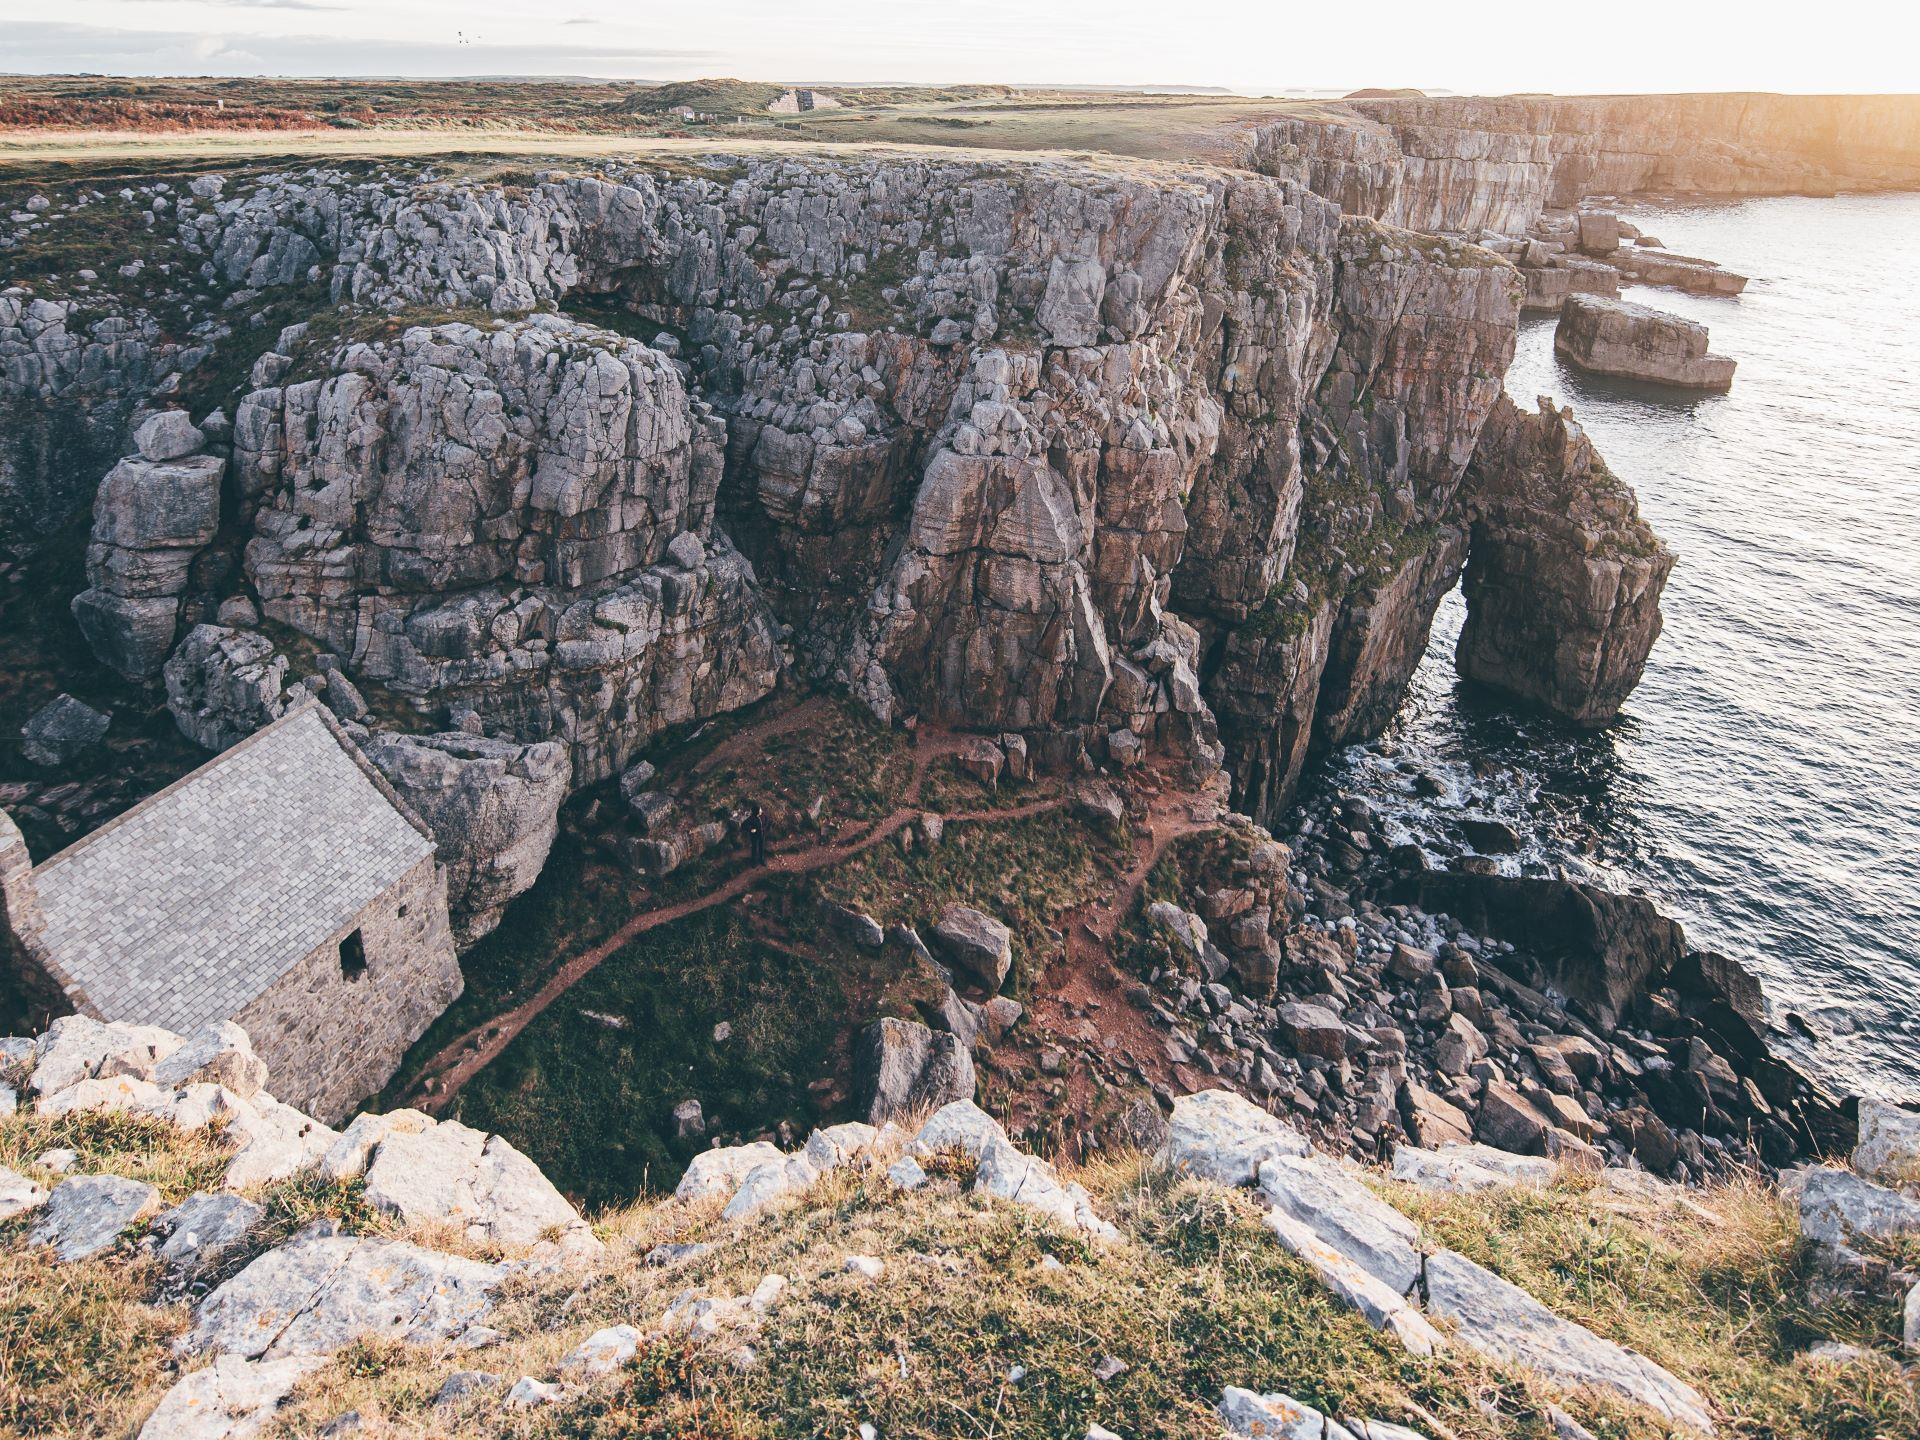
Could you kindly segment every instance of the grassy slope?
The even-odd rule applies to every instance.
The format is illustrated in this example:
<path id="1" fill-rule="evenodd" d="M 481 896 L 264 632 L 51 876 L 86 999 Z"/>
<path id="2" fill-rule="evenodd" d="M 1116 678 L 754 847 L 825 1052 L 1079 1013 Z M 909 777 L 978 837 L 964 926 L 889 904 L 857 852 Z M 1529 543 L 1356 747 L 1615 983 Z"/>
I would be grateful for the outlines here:
<path id="1" fill-rule="evenodd" d="M 471 85 L 444 90 L 372 85 L 357 98 L 335 84 L 326 95 L 281 93 L 264 81 L 257 91 L 259 123 L 251 128 L 147 129 L 108 110 L 77 109 L 72 125 L 51 125 L 22 100 L 12 129 L 5 122 L 8 83 L 0 80 L 0 169 L 73 165 L 94 166 L 133 158 L 227 162 L 264 157 L 349 157 L 466 154 L 612 155 L 640 150 L 735 149 L 756 144 L 847 144 L 1106 154 L 1148 159 L 1234 163 L 1244 129 L 1277 116 L 1326 114 L 1322 102 L 1215 97 L 1024 93 L 1001 96 L 922 91 L 873 91 L 871 101 L 794 117 L 746 114 L 744 122 L 686 127 L 659 112 L 654 91 L 623 97 L 608 86 L 588 86 L 559 98 L 537 85 Z M 336 129 L 344 113 L 374 118 Z M 856 102 L 869 92 L 836 92 Z M 711 107 L 732 113 L 738 106 L 715 102 Z M 13 91 L 48 82 L 21 80 Z M 756 96 L 768 87 L 740 87 Z"/>
<path id="2" fill-rule="evenodd" d="M 740 915 L 716 909 L 643 934 L 574 986 L 461 1091 L 452 1114 L 466 1123 L 505 1134 L 528 1153 L 566 1190 L 598 1205 L 671 1184 L 704 1141 L 674 1141 L 671 1111 L 678 1102 L 696 1096 L 716 1133 L 758 1133 L 786 1121 L 803 1134 L 815 1117 L 808 1084 L 832 1073 L 850 991 L 865 987 L 857 952 L 830 951 L 825 958 L 770 945 L 750 935 Z M 725 1042 L 712 1039 L 722 1021 L 733 1027 Z"/>
<path id="3" fill-rule="evenodd" d="M 1327 1410 L 1400 1421 L 1440 1440 L 1547 1440 L 1546 1403 L 1555 1398 L 1605 1440 L 1651 1440 L 1661 1432 L 1646 1417 L 1589 1397 L 1554 1397 L 1517 1375 L 1458 1352 L 1431 1363 L 1410 1359 L 1339 1307 L 1265 1233 L 1249 1198 L 1119 1158 L 1078 1173 L 1130 1243 L 1102 1248 L 964 1191 L 964 1164 L 915 1197 L 895 1196 L 875 1171 L 837 1172 L 779 1218 L 734 1231 L 704 1210 L 654 1200 L 599 1215 L 608 1251 L 596 1274 L 515 1280 L 492 1320 L 507 1339 L 484 1353 L 360 1344 L 308 1383 L 283 1417 L 289 1434 L 312 1437 L 343 1410 L 357 1409 L 375 1434 L 454 1440 L 500 1437 L 843 1436 L 865 1421 L 887 1436 L 1061 1437 L 1099 1422 L 1132 1439 L 1218 1436 L 1209 1410 L 1224 1384 L 1281 1390 Z M 1382 1188 L 1436 1231 L 1610 1336 L 1636 1345 L 1713 1394 L 1736 1440 L 1893 1440 L 1920 1432 L 1920 1403 L 1885 1361 L 1825 1367 L 1791 1361 L 1789 1351 L 1826 1336 L 1893 1349 L 1887 1320 L 1855 1309 L 1808 1311 L 1798 1299 L 1806 1277 L 1788 1212 L 1761 1190 L 1705 1192 L 1704 1209 L 1617 1200 L 1573 1178 L 1544 1195 L 1425 1200 L 1382 1180 Z M 183 1305 L 151 1305 L 157 1273 L 120 1255 L 57 1269 L 17 1248 L 19 1226 L 0 1228 L 0 1435 L 127 1435 L 175 1377 L 167 1345 L 189 1322 Z M 125 1121 L 50 1122 L 0 1121 L 0 1160 L 19 1163 L 56 1138 L 83 1150 L 83 1162 L 141 1169 L 175 1199 L 214 1158 L 208 1146 Z M 650 1332 L 634 1365 L 550 1408 L 503 1412 L 495 1395 L 437 1409 L 431 1402 L 446 1375 L 463 1368 L 552 1377 L 560 1357 L 594 1329 L 623 1322 Z M 771 1272 L 792 1285 L 755 1335 L 729 1334 L 701 1347 L 651 1332 L 670 1301 L 688 1288 L 719 1297 L 744 1294 Z M 352 1191 L 307 1186 L 267 1196 L 279 1236 L 317 1212 L 339 1215 L 352 1230 L 381 1229 Z M 708 1254 L 669 1268 L 640 1263 L 657 1242 L 718 1241 Z M 844 1268 L 851 1254 L 880 1257 L 886 1273 L 870 1282 Z M 1104 1383 L 1091 1370 L 1108 1355 L 1129 1367 Z M 733 1352 L 746 1341 L 758 1358 L 742 1370 Z"/>

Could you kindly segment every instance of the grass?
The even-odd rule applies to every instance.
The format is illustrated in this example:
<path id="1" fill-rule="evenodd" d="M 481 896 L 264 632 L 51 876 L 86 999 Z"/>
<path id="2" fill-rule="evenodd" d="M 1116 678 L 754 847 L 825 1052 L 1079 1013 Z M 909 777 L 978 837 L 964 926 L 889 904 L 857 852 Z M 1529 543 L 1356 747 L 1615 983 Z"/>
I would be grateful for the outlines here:
<path id="1" fill-rule="evenodd" d="M 1711 1395 L 1729 1417 L 1722 1435 L 1754 1440 L 1816 1437 L 1820 1440 L 1885 1440 L 1920 1434 L 1920 1396 L 1890 1364 L 1818 1365 L 1795 1360 L 1795 1355 L 1823 1339 L 1899 1354 L 1898 1314 L 1895 1306 L 1835 1300 L 1815 1311 L 1806 1300 L 1810 1271 L 1789 1206 L 1757 1182 L 1726 1185 L 1699 1197 L 1719 1223 L 1679 1207 L 1644 1207 L 1629 1217 L 1602 1207 L 1590 1180 L 1571 1179 L 1546 1191 L 1517 1190 L 1443 1200 L 1398 1194 L 1395 1201 L 1420 1217 L 1433 1237 L 1519 1284 L 1556 1310 L 1651 1356 Z"/>
<path id="2" fill-rule="evenodd" d="M 157 1393 L 156 1380 L 166 1367 L 170 1342 L 187 1327 L 185 1304 L 153 1305 L 148 1302 L 160 1275 L 155 1263 L 106 1257 L 57 1266 L 31 1250 L 0 1248 L 0 1436 L 108 1437 L 127 1436 Z"/>
<path id="3" fill-rule="evenodd" d="M 905 851 L 894 845 L 880 845 L 814 880 L 819 894 L 826 900 L 866 912 L 882 923 L 903 923 L 923 929 L 950 903 L 970 904 L 997 917 L 1014 932 L 1014 967 L 1009 989 L 1021 994 L 1035 983 L 1046 961 L 1058 951 L 1057 931 L 1062 913 L 1090 898 L 1113 871 L 1112 843 L 1062 809 L 1010 821 L 949 823 L 937 848 Z"/>
<path id="4" fill-rule="evenodd" d="M 784 87 L 727 80 L 635 89 L 594 82 L 103 80 L 97 77 L 0 77 L 0 166 L 38 173 L 138 159 L 232 159 L 430 155 L 611 155 L 690 146 L 886 145 L 895 148 L 993 150 L 1240 164 L 1247 129 L 1278 118 L 1326 116 L 1324 103 L 1289 99 L 1004 90 L 1000 87 L 828 89 L 844 108 L 776 117 L 763 108 Z M 680 103 L 722 118 L 720 123 L 683 123 L 669 108 Z M 138 94 L 102 94 L 110 87 L 132 87 Z"/>
<path id="5" fill-rule="evenodd" d="M 1328 1413 L 1403 1423 L 1437 1440 L 1550 1440 L 1549 1403 L 1559 1403 L 1603 1440 L 1654 1440 L 1665 1432 L 1649 1416 L 1595 1395 L 1558 1395 L 1457 1345 L 1432 1361 L 1411 1358 L 1338 1304 L 1266 1233 L 1251 1195 L 1180 1178 L 1133 1155 L 1072 1170 L 1126 1239 L 1109 1248 L 967 1192 L 967 1166 L 931 1163 L 935 1183 L 909 1197 L 884 1183 L 885 1147 L 873 1165 L 835 1172 L 776 1217 L 736 1228 L 720 1223 L 715 1207 L 649 1199 L 611 1207 L 596 1218 L 608 1252 L 590 1275 L 526 1273 L 507 1282 L 488 1321 L 505 1339 L 482 1354 L 363 1341 L 303 1385 L 279 1419 L 289 1435 L 311 1438 L 349 1409 L 375 1429 L 430 1440 L 632 1440 L 637 1437 L 767 1440 L 847 1434 L 867 1423 L 886 1436 L 994 1436 L 998 1440 L 1059 1440 L 1099 1423 L 1133 1440 L 1218 1440 L 1212 1409 L 1225 1385 L 1285 1392 Z M 1442 1242 L 1508 1275 L 1563 1313 L 1654 1358 L 1708 1393 L 1729 1440 L 1894 1440 L 1920 1433 L 1920 1401 L 1885 1358 L 1838 1367 L 1793 1359 L 1811 1344 L 1834 1339 L 1897 1355 L 1893 1305 L 1805 1305 L 1808 1265 L 1788 1207 L 1754 1183 L 1695 1192 L 1691 1207 L 1618 1195 L 1571 1176 L 1550 1189 L 1431 1197 L 1382 1179 L 1377 1186 Z M 130 1436 L 176 1376 L 168 1347 L 189 1321 L 185 1306 L 164 1301 L 157 1267 L 129 1252 L 58 1267 L 0 1234 L 0 1435 Z M 200 1182 L 206 1142 L 119 1117 L 0 1122 L 0 1163 L 14 1163 L 42 1141 L 65 1139 L 102 1169 L 140 1170 L 174 1191 Z M 646 1334 L 636 1360 L 612 1377 L 574 1387 L 554 1406 L 504 1411 L 497 1392 L 441 1408 L 432 1399 L 454 1369 L 553 1378 L 562 1356 L 594 1329 L 631 1323 Z M 770 1273 L 789 1281 L 785 1295 L 756 1326 L 699 1344 L 656 1328 L 676 1295 L 743 1296 Z M 325 1213 L 352 1229 L 393 1232 L 368 1213 L 357 1189 L 305 1180 L 267 1192 L 267 1244 Z M 662 1242 L 712 1242 L 705 1253 L 669 1267 L 641 1263 Z M 742 937 L 715 932 L 706 960 L 740 962 Z M 848 1255 L 877 1256 L 886 1269 L 872 1282 L 846 1270 Z M 702 959 L 684 936 L 657 961 Z M 1109 1355 L 1127 1367 L 1102 1382 L 1092 1369 Z M 637 1024 L 624 1033 L 636 1047 L 660 1042 Z M 703 994 L 737 982 L 702 971 Z"/>
<path id="6" fill-rule="evenodd" d="M 428 1060 L 460 1035 L 531 994 L 563 959 L 606 938 L 631 916 L 641 899 L 635 876 L 597 861 L 576 825 L 564 822 L 537 884 L 508 907 L 500 924 L 460 956 L 466 989 L 413 1046 L 373 1108 L 384 1109 L 398 1105 Z"/>
<path id="7" fill-rule="evenodd" d="M 83 1261 L 58 1265 L 21 1243 L 34 1221 L 31 1214 L 0 1225 L 0 1436 L 119 1437 L 130 1435 L 170 1380 L 170 1344 L 187 1326 L 190 1307 L 167 1288 L 160 1264 L 124 1246 Z M 51 1190 L 62 1178 L 32 1163 L 45 1150 L 64 1147 L 78 1153 L 72 1174 L 110 1173 L 156 1186 L 168 1206 L 196 1192 L 218 1191 L 232 1151 L 217 1128 L 185 1133 L 155 1119 L 100 1112 L 42 1117 L 23 1111 L 0 1123 L 0 1166 L 29 1175 Z M 393 1223 L 372 1215 L 358 1181 L 338 1185 L 309 1174 L 270 1186 L 253 1196 L 265 1210 L 262 1225 L 203 1282 L 215 1284 L 319 1217 L 335 1218 L 355 1232 L 393 1233 Z"/>
<path id="8" fill-rule="evenodd" d="M 1333 1413 L 1357 1414 L 1478 1440 L 1547 1440 L 1545 1402 L 1523 1380 L 1461 1352 L 1430 1363 L 1412 1360 L 1335 1302 L 1265 1232 L 1249 1199 L 1123 1159 L 1078 1172 L 1130 1243 L 1099 1248 L 1016 1209 L 982 1201 L 944 1180 L 913 1196 L 895 1196 L 875 1171 L 836 1172 L 776 1222 L 729 1229 L 704 1210 L 651 1201 L 602 1218 L 612 1260 L 589 1285 L 567 1280 L 518 1291 L 491 1319 L 508 1337 L 480 1363 L 504 1378 L 554 1375 L 561 1355 L 598 1327 L 630 1323 L 649 1333 L 634 1361 L 617 1375 L 537 1411 L 502 1411 L 496 1394 L 438 1410 L 430 1402 L 445 1375 L 476 1361 L 427 1351 L 391 1352 L 331 1369 L 309 1385 L 283 1418 L 291 1434 L 308 1437 L 348 1408 L 429 1440 L 475 1437 L 806 1437 L 849 1434 L 865 1423 L 887 1436 L 974 1436 L 1058 1440 L 1100 1423 L 1134 1440 L 1218 1438 L 1213 1408 L 1226 1384 L 1283 1391 Z M 696 1345 L 651 1328 L 677 1294 L 745 1295 L 767 1274 L 784 1275 L 790 1286 L 757 1328 Z M 719 1241 L 706 1255 L 667 1269 L 639 1264 L 638 1257 L 658 1242 Z M 856 1254 L 879 1257 L 887 1268 L 875 1282 L 846 1271 L 844 1257 Z M 1109 1355 L 1128 1367 L 1102 1382 L 1092 1368 Z M 1620 1436 L 1652 1440 L 1654 1428 L 1635 1419 Z"/>
<path id="9" fill-rule="evenodd" d="M 33 1159 L 49 1149 L 72 1149 L 78 1156 L 73 1173 L 111 1173 L 156 1186 L 167 1203 L 176 1203 L 195 1191 L 217 1189 L 232 1153 L 222 1137 L 211 1129 L 185 1134 L 160 1120 L 123 1114 L 92 1112 L 43 1117 L 24 1111 L 0 1124 L 0 1166 L 30 1175 L 50 1188 L 58 1178 L 33 1166 Z"/>
<path id="10" fill-rule="evenodd" d="M 845 1076 L 850 1028 L 868 1017 L 859 1001 L 890 977 L 865 973 L 850 947 L 777 946 L 752 931 L 738 907 L 707 911 L 642 934 L 573 986 L 462 1089 L 453 1113 L 466 1123 L 500 1132 L 539 1163 L 557 1185 L 595 1206 L 618 1202 L 671 1184 L 706 1140 L 675 1140 L 672 1107 L 688 1098 L 700 1099 L 710 1133 L 751 1137 L 785 1124 L 802 1138 L 821 1115 L 812 1083 Z M 716 1042 L 713 1030 L 723 1022 L 731 1026 L 730 1038 Z"/>

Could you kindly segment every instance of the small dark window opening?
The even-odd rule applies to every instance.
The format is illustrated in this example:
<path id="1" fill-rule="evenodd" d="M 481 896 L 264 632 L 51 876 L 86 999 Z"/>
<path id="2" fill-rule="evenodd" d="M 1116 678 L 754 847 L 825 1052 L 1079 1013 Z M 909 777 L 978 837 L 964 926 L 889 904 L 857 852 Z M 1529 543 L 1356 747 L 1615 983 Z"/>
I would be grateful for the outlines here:
<path id="1" fill-rule="evenodd" d="M 398 908 L 397 913 L 397 918 L 404 919 L 408 916 L 410 909 L 409 903 L 401 903 Z"/>
<path id="2" fill-rule="evenodd" d="M 349 981 L 356 980 L 366 973 L 367 963 L 362 932 L 357 929 L 347 935 L 340 943 L 339 956 L 342 977 Z"/>

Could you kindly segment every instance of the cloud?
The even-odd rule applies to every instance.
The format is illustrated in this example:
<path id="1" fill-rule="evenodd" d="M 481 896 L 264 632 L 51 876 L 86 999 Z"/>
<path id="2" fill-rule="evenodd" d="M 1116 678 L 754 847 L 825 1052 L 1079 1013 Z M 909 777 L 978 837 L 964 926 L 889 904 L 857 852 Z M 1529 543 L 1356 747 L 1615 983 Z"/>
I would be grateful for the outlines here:
<path id="1" fill-rule="evenodd" d="M 7 44 L 0 58 L 0 73 L 110 73 L 130 75 L 220 74 L 340 77 L 371 76 L 461 77 L 481 75 L 573 74 L 618 79 L 653 78 L 716 61 L 718 51 L 543 43 L 536 44 L 378 39 L 350 36 L 229 33 L 221 29 L 188 32 L 110 28 L 54 20 L 7 24 Z"/>
<path id="2" fill-rule="evenodd" d="M 245 9 L 268 9 L 331 12 L 345 10 L 348 6 L 320 0 L 195 0 L 200 4 L 224 8 Z M 121 3 L 141 4 L 146 3 L 167 4 L 176 3 L 176 0 L 121 0 Z"/>

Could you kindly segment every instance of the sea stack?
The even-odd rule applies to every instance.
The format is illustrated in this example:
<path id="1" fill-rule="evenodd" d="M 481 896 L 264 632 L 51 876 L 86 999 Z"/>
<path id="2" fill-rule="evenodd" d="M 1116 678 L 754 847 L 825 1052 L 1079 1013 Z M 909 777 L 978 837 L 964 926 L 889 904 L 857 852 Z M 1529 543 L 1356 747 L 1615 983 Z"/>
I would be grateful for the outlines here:
<path id="1" fill-rule="evenodd" d="M 1555 332 L 1555 352 L 1565 360 L 1589 372 L 1700 390 L 1725 391 L 1731 387 L 1736 361 L 1708 353 L 1708 327 L 1643 305 L 1586 295 L 1569 295 L 1565 301 Z"/>

